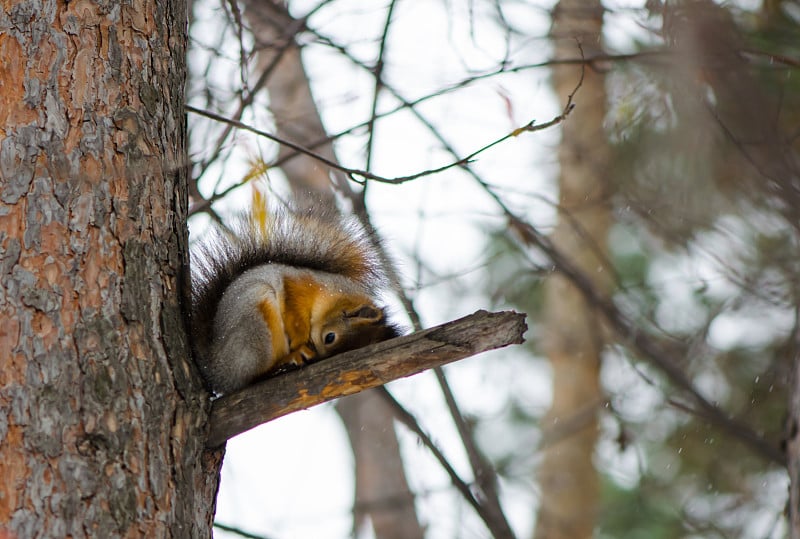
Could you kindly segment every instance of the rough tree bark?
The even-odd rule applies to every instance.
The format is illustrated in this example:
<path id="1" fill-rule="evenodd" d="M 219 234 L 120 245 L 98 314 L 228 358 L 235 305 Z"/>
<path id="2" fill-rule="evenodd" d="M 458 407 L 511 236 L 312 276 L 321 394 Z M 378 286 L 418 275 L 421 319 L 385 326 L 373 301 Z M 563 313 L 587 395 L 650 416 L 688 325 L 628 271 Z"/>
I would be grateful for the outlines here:
<path id="1" fill-rule="evenodd" d="M 392 411 L 383 400 L 367 392 L 351 396 L 338 402 L 336 408 L 345 425 L 354 452 L 355 480 L 354 528 L 359 530 L 368 514 L 377 539 L 407 539 L 422 538 L 423 532 L 416 514 L 413 495 L 407 483 L 394 427 Z M 254 34 L 258 50 L 256 72 L 263 81 L 270 95 L 270 109 L 275 119 L 276 134 L 282 138 L 307 146 L 327 138 L 303 65 L 300 49 L 295 42 L 295 33 L 301 30 L 303 21 L 295 19 L 288 13 L 284 2 L 274 0 L 261 2 L 244 0 L 245 16 Z M 300 155 L 290 159 L 281 165 L 292 189 L 295 202 L 301 206 L 311 204 L 334 205 L 332 179 L 348 194 L 349 186 L 339 173 L 309 157 Z M 314 150 L 332 161 L 336 160 L 332 145 L 328 142 Z M 281 146 L 278 160 L 283 159 L 293 151 Z M 363 422 L 368 415 L 369 422 Z"/>
<path id="2" fill-rule="evenodd" d="M 0 479 L 0 529 L 26 539 L 36 537 L 209 537 L 221 452 L 203 452 L 208 400 L 191 366 L 180 307 L 187 248 L 183 91 L 185 74 L 186 6 L 183 0 L 132 0 L 122 3 L 9 0 L 0 12 L 0 242 Z"/>
<path id="3" fill-rule="evenodd" d="M 599 383 L 599 368 L 604 339 L 599 317 L 578 290 L 564 277 L 554 273 L 545 285 L 545 348 L 553 372 L 553 401 L 543 424 L 544 450 L 537 474 L 541 491 L 535 539 L 576 539 L 592 537 L 598 505 L 599 483 L 593 463 L 593 453 L 598 431 L 597 410 L 603 399 Z M 602 127 L 606 109 L 606 95 L 602 73 L 588 69 L 576 99 L 576 115 L 563 125 L 563 138 L 559 149 L 560 179 L 559 221 L 551 237 L 553 243 L 590 279 L 596 290 L 605 293 L 609 288 L 609 269 L 606 263 L 606 238 L 611 217 L 609 206 L 607 173 L 610 155 Z M 603 10 L 600 1 L 562 0 L 554 8 L 552 33 L 556 58 L 575 58 L 579 53 L 578 42 L 587 58 L 600 52 Z M 557 95 L 563 97 L 571 94 L 581 75 L 581 67 L 564 65 L 554 68 L 554 84 Z"/>

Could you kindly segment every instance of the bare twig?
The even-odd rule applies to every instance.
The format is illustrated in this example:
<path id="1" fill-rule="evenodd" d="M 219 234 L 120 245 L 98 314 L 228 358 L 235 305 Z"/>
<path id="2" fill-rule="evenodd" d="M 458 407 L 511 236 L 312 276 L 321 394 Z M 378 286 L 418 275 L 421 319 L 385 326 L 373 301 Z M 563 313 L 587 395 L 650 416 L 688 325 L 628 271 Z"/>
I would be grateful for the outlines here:
<path id="1" fill-rule="evenodd" d="M 220 530 L 237 535 L 246 539 L 269 539 L 269 537 L 264 535 L 259 535 L 245 531 L 237 527 L 232 526 L 220 523 L 215 521 L 213 524 L 213 527 Z"/>
<path id="2" fill-rule="evenodd" d="M 475 510 L 487 526 L 495 539 L 513 539 L 514 535 L 505 519 L 498 520 L 497 515 L 483 503 L 474 496 L 468 484 L 458 475 L 442 452 L 419 424 L 415 417 L 406 410 L 385 388 L 381 388 L 381 393 L 394 410 L 396 419 L 416 434 L 437 460 L 447 473 L 456 489 L 461 493 L 464 498 Z"/>
<path id="3" fill-rule="evenodd" d="M 476 444 L 473 435 L 458 406 L 449 384 L 441 367 L 437 367 L 433 369 L 444 396 L 448 409 L 455 424 L 475 477 L 476 485 L 480 490 L 481 496 L 481 504 L 485 506 L 486 518 L 490 519 L 492 523 L 491 527 L 494 537 L 513 537 L 513 533 L 501 507 L 499 493 L 497 489 L 497 476 L 494 470 Z"/>
<path id="4" fill-rule="evenodd" d="M 399 184 L 440 173 L 455 167 L 463 167 L 471 163 L 478 155 L 511 138 L 516 137 L 525 132 L 534 132 L 543 130 L 559 124 L 565 120 L 573 108 L 571 104 L 558 115 L 547 122 L 537 125 L 534 120 L 489 143 L 465 156 L 445 165 L 408 175 L 389 178 L 377 175 L 365 170 L 343 166 L 338 163 L 300 145 L 249 125 L 237 120 L 231 119 L 219 114 L 189 105 L 184 106 L 186 111 L 221 122 L 268 139 L 288 147 L 302 154 L 309 156 L 330 167 L 343 172 L 359 183 L 365 180 L 370 180 L 390 184 Z"/>

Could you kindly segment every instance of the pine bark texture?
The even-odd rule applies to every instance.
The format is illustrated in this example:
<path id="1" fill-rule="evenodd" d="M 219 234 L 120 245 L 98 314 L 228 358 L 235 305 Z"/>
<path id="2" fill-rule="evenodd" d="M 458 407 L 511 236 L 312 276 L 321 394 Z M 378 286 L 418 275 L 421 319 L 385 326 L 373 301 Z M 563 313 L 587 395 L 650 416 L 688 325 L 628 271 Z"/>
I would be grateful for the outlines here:
<path id="1" fill-rule="evenodd" d="M 545 289 L 545 350 L 550 362 L 553 378 L 553 401 L 542 426 L 544 443 L 542 460 L 538 468 L 538 479 L 541 491 L 535 534 L 536 539 L 578 539 L 592 537 L 598 510 L 599 480 L 592 461 L 598 432 L 597 412 L 603 400 L 599 379 L 599 370 L 604 338 L 599 316 L 577 288 L 557 272 L 547 281 Z M 606 111 L 606 95 L 603 73 L 586 67 L 582 85 L 575 96 L 576 110 L 565 124 L 559 150 L 560 176 L 559 220 L 551 237 L 553 244 L 589 278 L 596 290 L 604 294 L 610 287 L 606 240 L 611 218 L 608 196 L 610 151 L 603 130 L 603 122 Z M 556 59 L 580 57 L 579 43 L 587 59 L 601 52 L 601 39 L 603 8 L 599 1 L 561 0 L 554 8 L 552 34 Z M 554 89 L 561 100 L 573 92 L 581 76 L 581 66 L 563 65 L 554 67 Z"/>
<path id="2" fill-rule="evenodd" d="M 183 89 L 185 76 L 186 6 L 182 0 L 130 0 L 123 3 L 43 0 L 9 0 L 0 12 L 0 307 L 0 529 L 25 539 L 37 537 L 209 537 L 221 452 L 203 453 L 208 402 L 191 365 L 180 307 L 187 248 Z"/>

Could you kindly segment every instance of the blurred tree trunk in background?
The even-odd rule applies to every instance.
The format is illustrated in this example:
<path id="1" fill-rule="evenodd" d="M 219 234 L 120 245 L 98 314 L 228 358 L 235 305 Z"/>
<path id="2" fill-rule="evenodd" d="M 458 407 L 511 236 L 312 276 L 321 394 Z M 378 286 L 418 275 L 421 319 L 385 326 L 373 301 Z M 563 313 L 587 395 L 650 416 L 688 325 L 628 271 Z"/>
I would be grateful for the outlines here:
<path id="1" fill-rule="evenodd" d="M 0 17 L 0 89 L 0 216 L 0 480 L 0 534 L 25 539 L 36 537 L 209 537 L 222 452 L 203 452 L 209 398 L 191 367 L 180 304 L 187 264 L 184 92 L 187 5 L 182 1 L 135 0 L 113 8 L 81 2 L 5 2 Z"/>
<path id="2" fill-rule="evenodd" d="M 344 422 L 354 454 L 355 472 L 354 527 L 357 534 L 369 516 L 376 539 L 414 539 L 424 537 L 416 514 L 414 499 L 407 482 L 395 430 L 392 410 L 373 390 L 339 400 L 335 408 Z M 278 136 L 309 148 L 327 138 L 302 62 L 300 49 L 294 41 L 295 33 L 301 29 L 301 22 L 291 17 L 282 2 L 245 0 L 245 14 L 256 39 L 257 59 L 257 76 L 263 79 L 270 96 L 270 109 L 274 117 Z M 335 209 L 332 180 L 349 196 L 355 196 L 340 173 L 308 156 L 298 155 L 283 163 L 281 167 L 291 187 L 296 204 L 300 206 L 329 206 Z M 332 161 L 336 160 L 331 142 L 326 142 L 313 150 Z M 294 151 L 280 144 L 279 162 Z"/>
<path id="3" fill-rule="evenodd" d="M 414 502 L 415 498 L 408 486 L 393 424 L 392 411 L 376 390 L 372 390 L 338 400 L 335 407 L 344 422 L 353 451 L 356 475 L 354 518 L 355 530 L 358 535 L 369 517 L 377 539 L 421 539 L 424 534 L 417 518 Z"/>
<path id="4" fill-rule="evenodd" d="M 599 479 L 592 460 L 598 433 L 597 412 L 603 401 L 599 380 L 600 361 L 605 339 L 599 317 L 577 289 L 556 272 L 546 282 L 543 330 L 545 351 L 550 361 L 553 378 L 553 401 L 543 424 L 543 456 L 538 468 L 540 503 L 535 532 L 535 539 L 576 539 L 592 537 L 599 508 Z M 559 182 L 560 194 L 558 223 L 551 237 L 553 244 L 580 269 L 602 294 L 609 290 L 606 238 L 611 218 L 607 176 L 611 153 L 603 129 L 606 106 L 605 76 L 587 67 L 582 85 L 575 98 L 579 113 L 564 123 L 559 154 L 560 173 Z M 601 41 L 603 7 L 599 1 L 561 0 L 554 8 L 552 34 L 556 59 L 579 57 L 578 43 L 587 59 L 602 52 Z M 554 67 L 554 86 L 557 96 L 563 101 L 572 93 L 581 76 L 581 66 L 564 65 Z"/>

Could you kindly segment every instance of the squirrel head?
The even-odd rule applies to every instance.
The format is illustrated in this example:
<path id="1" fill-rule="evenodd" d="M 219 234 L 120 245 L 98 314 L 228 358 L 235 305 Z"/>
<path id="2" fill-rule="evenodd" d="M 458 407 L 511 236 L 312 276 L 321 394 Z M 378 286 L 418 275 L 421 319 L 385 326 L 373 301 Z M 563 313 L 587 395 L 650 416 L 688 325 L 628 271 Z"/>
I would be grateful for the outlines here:
<path id="1" fill-rule="evenodd" d="M 395 327 L 387 322 L 384 310 L 367 301 L 363 302 L 356 302 L 349 298 L 341 298 L 320 320 L 319 324 L 312 324 L 310 337 L 318 359 L 326 358 L 339 353 L 352 350 L 397 336 L 399 332 Z"/>

